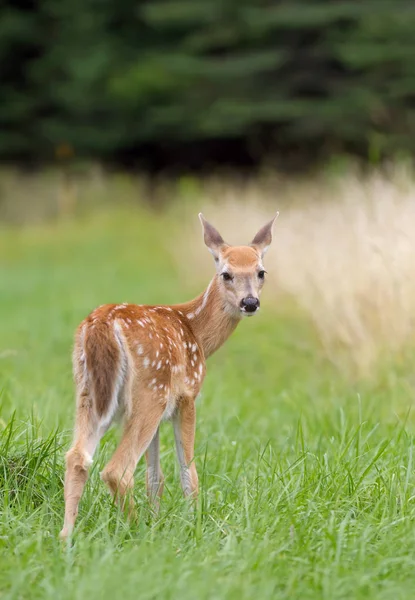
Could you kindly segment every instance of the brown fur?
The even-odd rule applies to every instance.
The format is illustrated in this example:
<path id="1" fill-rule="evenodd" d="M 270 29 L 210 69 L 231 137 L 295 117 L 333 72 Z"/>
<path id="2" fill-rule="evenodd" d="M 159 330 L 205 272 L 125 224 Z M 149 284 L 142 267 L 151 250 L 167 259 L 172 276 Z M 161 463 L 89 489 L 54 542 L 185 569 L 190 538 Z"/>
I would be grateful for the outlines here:
<path id="1" fill-rule="evenodd" d="M 114 392 L 114 386 L 115 374 L 120 367 L 121 355 L 120 349 L 114 338 L 113 330 L 111 330 L 108 322 L 98 319 L 96 315 L 93 325 L 90 318 L 85 324 L 85 340 L 84 345 L 87 369 L 90 375 L 91 384 L 93 392 L 94 403 L 98 416 L 101 417 L 105 414 L 107 410 Z"/>
<path id="2" fill-rule="evenodd" d="M 270 234 L 268 230 L 272 223 L 257 234 L 255 246 L 229 247 L 217 231 L 204 220 L 205 240 L 215 258 L 218 271 L 205 292 L 192 301 L 172 306 L 144 306 L 132 304 L 104 305 L 92 312 L 81 324 L 76 332 L 73 359 L 77 401 L 74 442 L 66 457 L 65 492 L 65 523 L 60 537 L 65 538 L 72 532 L 78 511 L 78 506 L 87 477 L 88 468 L 100 439 L 118 414 L 123 417 L 124 429 L 119 446 L 101 474 L 102 478 L 122 508 L 132 515 L 134 506 L 132 497 L 134 470 L 142 455 L 146 452 L 147 466 L 147 491 L 150 501 L 157 507 L 164 480 L 160 465 L 158 429 L 164 415 L 173 421 L 183 491 L 186 496 L 197 497 L 198 480 L 194 456 L 194 444 L 196 420 L 195 399 L 201 388 L 206 370 L 205 360 L 223 344 L 239 323 L 241 316 L 240 299 L 243 294 L 260 294 L 262 283 L 258 278 L 258 271 L 261 267 L 261 245 Z M 224 268 L 232 270 L 232 282 L 225 282 L 220 271 Z"/>

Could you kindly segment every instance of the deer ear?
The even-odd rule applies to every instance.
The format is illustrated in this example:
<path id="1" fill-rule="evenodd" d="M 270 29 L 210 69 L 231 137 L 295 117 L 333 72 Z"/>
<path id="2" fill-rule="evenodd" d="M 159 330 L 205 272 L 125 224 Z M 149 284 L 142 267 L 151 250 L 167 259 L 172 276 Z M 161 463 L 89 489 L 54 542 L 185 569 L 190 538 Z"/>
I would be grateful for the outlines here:
<path id="1" fill-rule="evenodd" d="M 266 252 L 272 241 L 272 232 L 274 223 L 278 216 L 280 212 L 277 212 L 273 219 L 260 229 L 250 244 L 259 251 L 262 258 Z"/>
<path id="2" fill-rule="evenodd" d="M 209 250 L 212 254 L 215 260 L 218 261 L 221 252 L 229 246 L 224 242 L 224 241 L 220 234 L 204 217 L 202 213 L 199 213 L 199 218 L 202 224 L 204 235 L 204 241 Z"/>

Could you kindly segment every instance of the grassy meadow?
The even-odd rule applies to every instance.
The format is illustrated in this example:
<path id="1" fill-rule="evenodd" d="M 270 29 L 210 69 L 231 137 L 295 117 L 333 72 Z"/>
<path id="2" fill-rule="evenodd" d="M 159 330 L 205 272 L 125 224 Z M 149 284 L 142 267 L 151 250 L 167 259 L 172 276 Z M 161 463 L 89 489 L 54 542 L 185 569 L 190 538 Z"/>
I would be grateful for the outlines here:
<path id="1" fill-rule="evenodd" d="M 188 181 L 175 188 L 169 208 L 131 201 L 142 192 L 119 179 L 89 182 L 90 208 L 79 189 L 77 214 L 20 225 L 1 225 L 0 241 L 0 599 L 178 599 L 182 600 L 315 599 L 409 599 L 415 590 L 414 361 L 415 267 L 414 183 L 408 174 L 396 173 L 392 179 L 379 175 L 362 181 L 355 175 L 335 181 L 282 182 L 230 187 L 214 180 L 202 187 Z M 243 321 L 226 345 L 209 360 L 207 376 L 198 406 L 196 454 L 201 490 L 199 508 L 193 514 L 182 499 L 170 423 L 162 425 L 161 449 L 166 485 L 159 516 L 152 517 L 145 496 L 143 462 L 137 467 L 135 493 L 139 521 L 129 527 L 113 505 L 99 474 L 115 447 L 119 432 L 112 428 L 103 439 L 83 497 L 73 545 L 63 548 L 58 539 L 63 517 L 63 456 L 70 443 L 74 409 L 70 348 L 75 327 L 91 309 L 106 302 L 175 303 L 199 294 L 213 274 L 213 264 L 203 242 L 196 213 L 201 209 L 231 243 L 245 242 L 277 208 L 281 211 L 272 248 L 265 259 L 269 275 L 259 316 Z M 26 187 L 33 204 L 53 197 L 53 186 Z"/>

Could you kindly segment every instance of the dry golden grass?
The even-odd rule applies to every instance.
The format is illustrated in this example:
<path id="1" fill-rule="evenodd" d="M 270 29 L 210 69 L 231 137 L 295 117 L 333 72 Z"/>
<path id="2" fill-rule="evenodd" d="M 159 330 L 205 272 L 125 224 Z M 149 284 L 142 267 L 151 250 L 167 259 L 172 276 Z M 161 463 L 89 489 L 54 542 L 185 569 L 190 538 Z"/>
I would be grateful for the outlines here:
<path id="1" fill-rule="evenodd" d="M 72 218 L 88 212 L 144 202 L 148 194 L 148 186 L 145 178 L 119 173 L 108 174 L 98 165 L 82 165 L 74 167 L 28 172 L 17 169 L 0 169 L 0 222 L 19 225 L 30 225 L 42 223 L 48 220 Z"/>
<path id="2" fill-rule="evenodd" d="M 201 242 L 201 232 L 197 214 L 201 209 L 230 243 L 247 243 L 257 229 L 279 209 L 280 215 L 275 228 L 275 239 L 266 261 L 269 270 L 268 289 L 263 299 L 278 311 L 286 310 L 287 304 L 298 307 L 313 324 L 327 357 L 343 369 L 352 367 L 357 374 L 367 374 L 388 353 L 396 354 L 411 345 L 415 329 L 415 180 L 410 168 L 396 167 L 385 170 L 375 170 L 365 175 L 355 172 L 333 175 L 322 174 L 313 178 L 293 179 L 272 175 L 249 181 L 222 178 L 199 181 L 186 177 L 173 184 L 165 181 L 150 188 L 144 178 L 105 173 L 97 167 L 73 174 L 55 171 L 24 175 L 16 171 L 0 172 L 0 217 L 3 221 L 36 223 L 51 217 L 72 217 L 85 211 L 145 203 L 156 211 L 158 219 L 165 219 L 166 241 L 184 278 L 195 283 L 195 287 L 206 282 L 206 274 L 212 268 L 210 256 Z"/>
<path id="3" fill-rule="evenodd" d="M 341 368 L 353 368 L 358 375 L 367 375 L 386 354 L 400 352 L 411 342 L 414 335 L 415 318 L 415 182 L 410 171 L 402 167 L 381 172 L 375 171 L 365 176 L 349 175 L 335 178 L 319 177 L 312 180 L 297 182 L 275 179 L 238 186 L 212 182 L 203 186 L 199 198 L 178 213 L 185 216 L 186 235 L 180 238 L 184 241 L 176 247 L 177 263 L 187 277 L 192 277 L 201 263 L 206 267 L 211 258 L 200 243 L 200 227 L 195 213 L 199 207 L 230 243 L 244 243 L 250 240 L 256 230 L 278 209 L 281 213 L 275 228 L 275 238 L 266 260 L 269 271 L 269 288 L 264 297 L 272 295 L 275 310 L 286 306 L 284 299 L 289 298 L 306 314 L 315 327 L 327 356 Z"/>

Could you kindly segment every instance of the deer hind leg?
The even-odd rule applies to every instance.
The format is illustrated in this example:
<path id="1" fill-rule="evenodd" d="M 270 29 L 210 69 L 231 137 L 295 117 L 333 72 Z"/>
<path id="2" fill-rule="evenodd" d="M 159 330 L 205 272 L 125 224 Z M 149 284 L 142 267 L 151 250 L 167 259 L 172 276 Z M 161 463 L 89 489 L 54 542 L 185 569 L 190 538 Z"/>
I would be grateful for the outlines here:
<path id="1" fill-rule="evenodd" d="M 119 350 L 122 342 L 116 342 L 106 337 L 106 330 L 97 329 L 86 337 L 86 326 L 83 326 L 76 338 L 73 360 L 77 394 L 75 432 L 74 444 L 66 455 L 66 468 L 64 488 L 65 504 L 65 512 L 64 525 L 59 537 L 64 539 L 72 533 L 78 512 L 78 506 L 88 475 L 88 468 L 92 462 L 93 455 L 100 440 L 111 424 L 120 399 L 124 401 L 126 383 L 124 379 L 124 374 L 126 358 Z M 94 370 L 98 364 L 106 369 L 107 379 L 94 377 Z M 94 369 L 87 369 L 87 354 Z M 110 357 L 112 362 L 108 363 L 106 352 Z M 108 351 L 115 348 L 115 352 Z"/>
<path id="2" fill-rule="evenodd" d="M 156 433 L 164 411 L 164 406 L 157 394 L 144 392 L 137 398 L 137 394 L 133 394 L 134 408 L 126 420 L 122 437 L 118 447 L 101 474 L 103 480 L 123 511 L 127 510 L 129 518 L 133 518 L 134 502 L 132 496 L 135 469 L 138 462 L 150 445 Z"/>
<path id="3" fill-rule="evenodd" d="M 160 463 L 160 454 L 159 427 L 157 430 L 150 444 L 146 453 L 147 470 L 146 473 L 146 485 L 148 498 L 154 509 L 157 513 L 159 506 L 159 501 L 162 495 L 164 486 L 164 477 Z"/>
<path id="4" fill-rule="evenodd" d="M 79 396 L 76 418 L 75 433 L 74 443 L 66 455 L 66 468 L 64 486 L 65 510 L 64 525 L 59 537 L 66 539 L 72 533 L 78 512 L 78 507 L 88 475 L 88 469 L 92 462 L 92 458 L 98 444 L 105 430 L 101 429 L 94 409 L 92 400 L 86 391 Z"/>
<path id="5" fill-rule="evenodd" d="M 198 477 L 196 467 L 194 460 L 194 447 L 195 435 L 196 415 L 195 400 L 191 397 L 183 397 L 173 418 L 173 423 L 177 456 L 180 468 L 180 476 L 183 492 L 185 497 L 190 497 L 197 498 L 198 492 Z"/>

